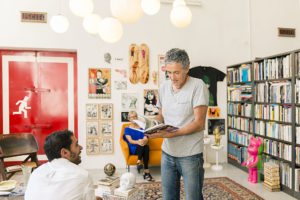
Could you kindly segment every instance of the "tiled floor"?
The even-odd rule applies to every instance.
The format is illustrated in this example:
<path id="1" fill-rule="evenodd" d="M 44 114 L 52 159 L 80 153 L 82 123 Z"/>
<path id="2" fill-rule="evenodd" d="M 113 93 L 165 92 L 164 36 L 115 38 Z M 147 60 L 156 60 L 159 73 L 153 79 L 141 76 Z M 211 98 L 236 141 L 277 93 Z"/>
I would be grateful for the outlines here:
<path id="1" fill-rule="evenodd" d="M 256 184 L 249 183 L 247 180 L 248 174 L 245 172 L 229 164 L 223 164 L 224 167 L 222 171 L 215 172 L 210 169 L 206 169 L 205 172 L 205 178 L 214 177 L 223 177 L 225 176 L 231 179 L 252 191 L 267 200 L 294 200 L 296 199 L 283 192 L 270 192 L 264 189 L 264 188 L 262 183 Z M 95 184 L 102 176 L 103 178 L 104 174 L 103 170 L 89 170 L 93 177 Z M 160 167 L 152 167 L 151 166 L 150 171 L 152 175 L 155 179 L 156 181 L 160 181 L 161 180 L 160 173 Z M 130 171 L 136 175 L 136 181 L 139 182 L 145 182 L 145 181 L 142 176 L 142 173 L 138 174 L 136 168 L 137 167 L 132 166 Z M 117 176 L 121 176 L 124 172 L 128 172 L 127 171 L 124 167 L 123 169 L 117 169 L 115 175 Z M 22 174 L 18 173 L 11 179 L 14 179 L 20 182 L 22 182 Z"/>

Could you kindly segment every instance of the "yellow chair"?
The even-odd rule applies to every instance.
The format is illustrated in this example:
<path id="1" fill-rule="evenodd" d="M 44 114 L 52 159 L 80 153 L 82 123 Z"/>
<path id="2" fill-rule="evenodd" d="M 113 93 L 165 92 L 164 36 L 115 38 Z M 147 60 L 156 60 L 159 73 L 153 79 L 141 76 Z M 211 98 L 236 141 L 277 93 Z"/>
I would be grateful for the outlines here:
<path id="1" fill-rule="evenodd" d="M 148 141 L 149 149 L 149 165 L 160 165 L 161 163 L 161 158 L 162 152 L 161 147 L 163 140 L 162 138 L 158 138 L 154 139 L 149 138 L 149 143 Z M 122 128 L 120 136 L 120 143 L 121 147 L 126 163 L 126 167 L 130 172 L 130 165 L 135 165 L 137 164 L 138 156 L 136 155 L 130 155 L 128 145 L 126 141 L 124 141 L 123 137 L 125 128 L 129 126 L 130 124 L 127 123 L 122 125 Z"/>

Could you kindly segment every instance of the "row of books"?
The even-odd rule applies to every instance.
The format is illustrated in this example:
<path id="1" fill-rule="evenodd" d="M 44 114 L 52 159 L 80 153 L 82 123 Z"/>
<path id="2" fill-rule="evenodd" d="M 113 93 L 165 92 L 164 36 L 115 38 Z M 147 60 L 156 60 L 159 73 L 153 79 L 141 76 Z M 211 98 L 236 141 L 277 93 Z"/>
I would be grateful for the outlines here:
<path id="1" fill-rule="evenodd" d="M 257 84 L 255 89 L 256 93 L 256 101 L 258 102 L 262 102 L 281 103 L 291 103 L 291 91 L 292 85 L 290 81 L 283 81 L 279 82 L 271 82 L 259 83 Z"/>
<path id="2" fill-rule="evenodd" d="M 291 63 L 291 56 L 289 55 L 285 55 L 287 56 L 282 56 L 271 59 L 265 59 L 261 62 L 255 62 L 254 65 L 254 79 L 257 80 L 265 80 L 283 78 L 289 78 L 292 76 Z"/>
<path id="3" fill-rule="evenodd" d="M 292 146 L 288 144 L 286 144 L 276 141 L 268 139 L 263 139 L 262 137 L 264 148 L 264 152 L 271 155 L 281 158 L 285 160 L 290 161 L 292 160 Z"/>
<path id="4" fill-rule="evenodd" d="M 300 168 L 295 168 L 295 190 L 296 192 L 300 192 Z"/>
<path id="5" fill-rule="evenodd" d="M 295 53 L 295 62 L 296 60 L 295 65 L 295 71 L 297 76 L 300 76 L 300 52 L 296 52 L 298 53 Z"/>
<path id="6" fill-rule="evenodd" d="M 275 104 L 263 105 L 256 104 L 254 108 L 255 108 L 255 118 L 263 119 L 268 120 L 272 120 L 284 122 L 292 122 L 292 107 L 288 105 L 279 105 Z"/>
<path id="7" fill-rule="evenodd" d="M 300 80 L 298 79 L 296 79 L 295 88 L 295 103 L 296 103 L 300 104 Z"/>
<path id="8" fill-rule="evenodd" d="M 242 163 L 247 160 L 249 155 L 248 156 L 247 147 L 242 147 L 235 144 L 229 143 L 228 144 L 228 157 L 232 159 L 237 161 L 237 162 L 241 164 Z"/>
<path id="9" fill-rule="evenodd" d="M 300 124 L 300 107 L 295 107 L 295 117 L 296 115 L 295 120 L 296 124 Z"/>
<path id="10" fill-rule="evenodd" d="M 249 117 L 251 117 L 252 108 L 252 104 L 246 103 L 228 103 L 228 114 L 231 115 L 239 115 Z"/>
<path id="11" fill-rule="evenodd" d="M 228 129 L 228 137 L 229 141 L 234 142 L 238 144 L 241 144 L 245 146 L 249 146 L 249 143 L 251 136 L 250 134 L 240 131 L 231 129 Z"/>
<path id="12" fill-rule="evenodd" d="M 252 132 L 253 130 L 253 125 L 252 120 L 245 118 L 238 117 L 234 117 L 228 116 L 228 128 L 233 128 L 245 131 Z"/>
<path id="13" fill-rule="evenodd" d="M 294 156 L 296 156 L 295 159 L 295 163 L 299 165 L 300 165 L 300 147 L 296 147 L 295 149 L 296 153 L 295 151 L 296 155 Z"/>
<path id="14" fill-rule="evenodd" d="M 249 64 L 244 64 L 237 68 L 229 68 L 227 72 L 227 82 L 230 83 L 243 82 L 247 82 L 251 81 L 251 65 Z"/>
<path id="15" fill-rule="evenodd" d="M 273 122 L 268 122 L 259 120 L 255 120 L 254 123 L 254 131 L 256 134 L 269 137 L 282 140 L 289 142 L 292 142 L 292 126 L 290 125 L 280 124 Z"/>
<path id="16" fill-rule="evenodd" d="M 235 85 L 229 86 L 227 90 L 228 92 L 228 101 L 251 101 L 253 96 L 252 93 L 252 89 L 251 84 L 244 84 L 242 85 Z"/>
<path id="17" fill-rule="evenodd" d="M 296 144 L 300 144 L 300 127 L 298 126 L 296 126 Z"/>

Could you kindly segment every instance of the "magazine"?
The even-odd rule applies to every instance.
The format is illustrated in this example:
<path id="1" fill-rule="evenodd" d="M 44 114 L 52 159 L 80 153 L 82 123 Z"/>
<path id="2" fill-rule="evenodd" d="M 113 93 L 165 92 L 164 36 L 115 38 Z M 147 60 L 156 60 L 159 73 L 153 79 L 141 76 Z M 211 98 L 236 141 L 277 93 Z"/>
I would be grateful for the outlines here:
<path id="1" fill-rule="evenodd" d="M 132 120 L 139 125 L 142 129 L 135 129 L 142 132 L 146 134 L 152 134 L 158 131 L 159 130 L 165 130 L 169 132 L 172 132 L 177 130 L 178 128 L 171 125 L 166 125 L 168 124 L 161 123 L 154 119 L 148 118 L 144 116 L 138 116 L 138 120 Z"/>

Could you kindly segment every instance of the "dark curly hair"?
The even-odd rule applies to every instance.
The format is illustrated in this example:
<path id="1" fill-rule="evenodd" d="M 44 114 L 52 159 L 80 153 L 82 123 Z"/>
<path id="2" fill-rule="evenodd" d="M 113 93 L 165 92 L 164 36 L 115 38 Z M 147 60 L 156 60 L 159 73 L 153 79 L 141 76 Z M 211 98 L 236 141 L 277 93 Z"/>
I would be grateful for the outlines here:
<path id="1" fill-rule="evenodd" d="M 52 160 L 57 158 L 61 158 L 61 149 L 64 148 L 70 150 L 70 147 L 72 143 L 72 141 L 71 137 L 74 135 L 72 131 L 65 129 L 67 130 L 60 131 L 56 131 L 47 136 L 45 141 L 44 144 L 44 150 L 49 161 L 53 161 Z"/>

